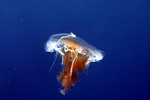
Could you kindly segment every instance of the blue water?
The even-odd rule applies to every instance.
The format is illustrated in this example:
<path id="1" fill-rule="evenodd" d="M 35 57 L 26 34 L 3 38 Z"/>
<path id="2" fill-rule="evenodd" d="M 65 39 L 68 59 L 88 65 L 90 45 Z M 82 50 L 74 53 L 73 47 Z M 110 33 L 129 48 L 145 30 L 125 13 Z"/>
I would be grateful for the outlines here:
<path id="1" fill-rule="evenodd" d="M 150 0 L 0 0 L 0 72 L 0 100 L 150 100 L 150 34 Z M 61 64 L 61 56 L 57 59 L 53 69 L 49 73 L 49 70 L 54 60 L 55 53 L 45 53 L 44 46 L 50 35 L 58 33 L 67 33 L 72 32 L 97 48 L 105 52 L 105 58 L 98 63 L 91 63 L 87 73 L 89 74 L 82 73 L 79 75 L 80 81 L 64 96 L 59 93 L 61 86 L 57 80 L 56 77 L 62 69 Z"/>

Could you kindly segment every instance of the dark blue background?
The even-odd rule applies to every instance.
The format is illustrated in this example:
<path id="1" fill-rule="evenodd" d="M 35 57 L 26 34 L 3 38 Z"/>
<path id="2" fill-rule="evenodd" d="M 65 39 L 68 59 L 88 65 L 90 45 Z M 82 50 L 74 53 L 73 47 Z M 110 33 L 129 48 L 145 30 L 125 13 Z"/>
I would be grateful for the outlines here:
<path id="1" fill-rule="evenodd" d="M 150 100 L 150 28 L 150 0 L 58 0 L 0 0 L 0 72 L 0 100 L 67 100 L 86 100 L 84 99 L 93 100 Z M 46 53 L 44 49 L 44 45 L 50 35 L 58 33 L 65 33 L 72 32 L 85 40 L 90 44 L 105 52 L 105 56 L 103 60 L 98 63 L 91 63 L 91 64 L 88 70 L 88 76 L 84 73 L 78 76 L 81 79 L 69 93 L 64 96 L 58 92 L 61 87 L 56 78 L 61 70 L 61 59 L 59 56 L 51 72 L 48 72 L 53 62 L 55 53 Z"/>

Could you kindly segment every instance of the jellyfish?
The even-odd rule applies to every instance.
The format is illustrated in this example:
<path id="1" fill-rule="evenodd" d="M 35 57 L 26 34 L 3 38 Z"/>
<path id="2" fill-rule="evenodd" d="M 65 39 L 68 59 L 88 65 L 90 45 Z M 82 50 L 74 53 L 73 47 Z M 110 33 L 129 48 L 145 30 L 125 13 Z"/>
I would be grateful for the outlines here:
<path id="1" fill-rule="evenodd" d="M 45 46 L 45 51 L 48 52 L 54 52 L 54 51 L 61 56 L 62 60 L 62 65 L 65 66 L 57 77 L 58 80 L 61 85 L 62 85 L 63 89 L 60 89 L 60 93 L 64 95 L 74 86 L 75 86 L 75 83 L 79 81 L 78 74 L 82 72 L 86 69 L 88 69 L 89 66 L 91 62 L 97 62 L 103 59 L 104 55 L 104 53 L 100 50 L 99 50 L 82 39 L 78 37 L 74 34 L 71 31 L 70 35 L 69 33 L 64 33 L 56 34 L 52 35 L 46 43 Z"/>

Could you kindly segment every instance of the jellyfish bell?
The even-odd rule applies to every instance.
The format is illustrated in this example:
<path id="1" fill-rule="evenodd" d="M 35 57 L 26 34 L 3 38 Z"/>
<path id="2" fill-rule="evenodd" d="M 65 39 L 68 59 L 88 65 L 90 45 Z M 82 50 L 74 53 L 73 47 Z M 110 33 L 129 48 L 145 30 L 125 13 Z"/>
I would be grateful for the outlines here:
<path id="1" fill-rule="evenodd" d="M 63 33 L 52 35 L 48 41 L 46 42 L 45 47 L 45 51 L 48 52 L 53 52 L 60 53 L 62 60 L 62 64 L 65 65 L 65 68 L 61 71 L 59 76 L 57 78 L 60 83 L 60 84 L 65 88 L 59 91 L 64 95 L 74 86 L 77 81 L 79 81 L 78 77 L 77 76 L 80 72 L 84 71 L 89 66 L 90 62 L 96 62 L 103 59 L 104 56 L 102 51 L 97 49 L 82 39 L 78 37 L 74 34 L 71 32 L 70 34 L 66 33 Z"/>
<path id="2" fill-rule="evenodd" d="M 87 42 L 80 38 L 75 36 L 71 31 L 71 34 L 65 33 L 56 34 L 51 36 L 49 40 L 46 42 L 45 47 L 45 51 L 48 52 L 54 52 L 54 51 L 58 52 L 62 55 L 64 55 L 63 51 L 64 52 L 66 52 L 71 49 L 67 49 L 70 47 L 75 50 L 75 52 L 82 54 L 85 54 L 86 51 L 89 55 L 88 54 L 89 58 L 88 60 L 91 62 L 96 62 L 103 59 L 104 55 L 103 52 L 97 49 L 91 45 L 87 43 Z"/>

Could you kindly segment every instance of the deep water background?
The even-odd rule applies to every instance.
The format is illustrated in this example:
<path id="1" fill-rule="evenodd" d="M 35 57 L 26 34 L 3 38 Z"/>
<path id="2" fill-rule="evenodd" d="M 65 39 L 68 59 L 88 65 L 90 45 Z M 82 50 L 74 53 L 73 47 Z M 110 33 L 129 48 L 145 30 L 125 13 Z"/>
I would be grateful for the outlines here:
<path id="1" fill-rule="evenodd" d="M 0 72 L 0 100 L 150 100 L 150 0 L 0 0 Z M 61 64 L 61 57 L 57 59 L 53 69 L 49 73 L 49 70 L 54 60 L 55 53 L 45 53 L 44 46 L 50 35 L 61 33 L 67 33 L 72 32 L 87 41 L 88 43 L 105 52 L 105 56 L 103 60 L 98 63 L 91 63 L 87 73 L 89 74 L 82 73 L 79 75 L 80 81 L 76 83 L 75 87 L 64 96 L 60 94 L 59 89 L 61 89 L 61 85 L 57 81 L 56 77 L 62 69 Z"/>

